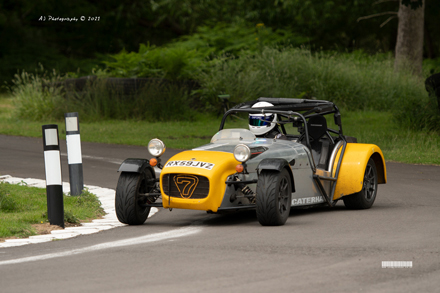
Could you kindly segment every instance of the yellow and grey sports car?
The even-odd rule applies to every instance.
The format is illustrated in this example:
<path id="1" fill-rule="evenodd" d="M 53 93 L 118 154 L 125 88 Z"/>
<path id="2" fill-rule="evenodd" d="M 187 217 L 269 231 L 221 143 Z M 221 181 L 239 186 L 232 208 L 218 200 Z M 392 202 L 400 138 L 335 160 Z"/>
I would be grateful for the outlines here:
<path id="1" fill-rule="evenodd" d="M 284 225 L 292 208 L 297 207 L 328 206 L 333 207 L 340 198 L 348 209 L 366 209 L 372 206 L 377 194 L 377 184 L 386 183 L 386 169 L 384 157 L 379 147 L 375 145 L 357 143 L 356 138 L 344 136 L 342 129 L 341 115 L 337 106 L 332 102 L 320 100 L 279 98 L 258 98 L 260 99 L 241 104 L 226 112 L 221 121 L 219 132 L 213 136 L 210 143 L 197 148 L 179 153 L 161 165 L 160 157 L 166 150 L 164 143 L 158 139 L 151 140 L 147 147 L 153 159 L 126 159 L 119 168 L 120 177 L 117 185 L 115 203 L 117 216 L 120 222 L 132 225 L 142 224 L 146 221 L 151 207 L 157 207 L 199 210 L 214 213 L 244 209 L 255 209 L 257 218 L 261 225 Z M 249 122 L 247 128 L 224 129 L 227 117 L 233 116 L 246 115 Z M 161 169 L 160 176 L 156 176 L 155 167 Z M 328 127 L 328 122 L 333 124 L 335 129 Z M 327 121 L 326 117 L 334 119 Z"/>

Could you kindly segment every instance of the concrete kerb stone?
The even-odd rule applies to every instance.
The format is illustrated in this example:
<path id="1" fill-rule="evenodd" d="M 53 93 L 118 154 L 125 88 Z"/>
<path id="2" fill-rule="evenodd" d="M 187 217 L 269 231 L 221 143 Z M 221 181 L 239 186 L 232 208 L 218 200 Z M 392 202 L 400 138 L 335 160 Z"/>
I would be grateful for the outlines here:
<path id="1" fill-rule="evenodd" d="M 76 237 L 80 235 L 86 235 L 100 232 L 101 231 L 111 229 L 118 227 L 125 226 L 125 224 L 120 223 L 116 217 L 114 204 L 115 194 L 115 190 L 91 185 L 85 185 L 84 187 L 88 189 L 88 191 L 96 195 L 100 201 L 103 208 L 106 214 L 102 219 L 96 219 L 89 223 L 84 223 L 80 226 L 76 227 L 71 227 L 61 230 L 53 230 L 50 234 L 31 236 L 29 238 L 17 239 L 6 239 L 6 241 L 0 244 L 0 248 L 26 245 Z M 45 180 L 29 178 L 23 178 L 13 177 L 9 175 L 0 176 L 0 180 L 12 184 L 19 184 L 33 187 L 46 188 L 46 184 Z M 65 182 L 63 184 L 63 190 L 70 190 L 70 184 Z M 159 210 L 156 208 L 151 208 L 149 218 Z"/>

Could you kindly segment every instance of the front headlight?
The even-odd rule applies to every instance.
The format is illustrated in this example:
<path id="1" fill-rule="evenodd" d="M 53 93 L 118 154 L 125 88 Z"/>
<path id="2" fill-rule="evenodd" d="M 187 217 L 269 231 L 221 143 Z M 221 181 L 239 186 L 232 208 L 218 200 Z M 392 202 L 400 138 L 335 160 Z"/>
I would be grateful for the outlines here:
<path id="1" fill-rule="evenodd" d="M 164 153 L 166 149 L 165 145 L 161 140 L 157 139 L 152 139 L 148 144 L 148 150 L 151 155 L 157 157 L 159 157 Z"/>
<path id="2" fill-rule="evenodd" d="M 246 145 L 242 144 L 240 144 L 236 146 L 233 153 L 236 160 L 242 163 L 246 162 L 249 158 L 250 158 L 251 154 L 250 148 Z"/>

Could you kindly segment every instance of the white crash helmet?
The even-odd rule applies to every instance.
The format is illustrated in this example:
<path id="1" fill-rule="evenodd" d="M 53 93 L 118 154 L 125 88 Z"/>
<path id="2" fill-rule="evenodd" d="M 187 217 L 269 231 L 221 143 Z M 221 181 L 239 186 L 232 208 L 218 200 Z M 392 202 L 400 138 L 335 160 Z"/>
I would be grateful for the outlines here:
<path id="1" fill-rule="evenodd" d="M 262 135 L 268 132 L 273 129 L 276 125 L 277 121 L 277 115 L 272 113 L 256 114 L 249 113 L 249 127 L 250 131 L 254 133 L 257 136 Z M 254 108 L 270 107 L 274 106 L 273 104 L 266 102 L 258 102 L 251 107 Z"/>

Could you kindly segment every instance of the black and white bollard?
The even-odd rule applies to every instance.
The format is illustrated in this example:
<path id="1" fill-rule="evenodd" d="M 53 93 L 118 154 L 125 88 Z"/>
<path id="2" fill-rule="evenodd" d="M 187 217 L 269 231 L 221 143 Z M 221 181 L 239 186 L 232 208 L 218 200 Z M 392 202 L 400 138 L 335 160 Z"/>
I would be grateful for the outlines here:
<path id="1" fill-rule="evenodd" d="M 82 157 L 81 148 L 80 133 L 78 115 L 77 111 L 70 113 L 65 113 L 66 135 L 66 139 L 68 160 L 69 170 L 70 188 L 70 192 L 72 196 L 76 196 L 81 194 L 83 190 L 84 186 L 83 181 L 83 174 Z"/>
<path id="2" fill-rule="evenodd" d="M 61 168 L 60 151 L 58 129 L 57 125 L 52 124 L 50 125 L 43 125 L 42 128 L 44 152 L 46 182 L 47 198 L 48 218 L 51 225 L 57 225 L 64 228 L 64 213 L 63 198 L 62 181 Z"/>

